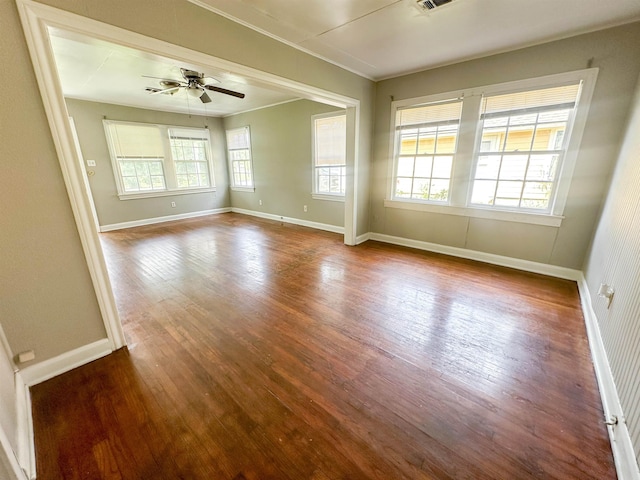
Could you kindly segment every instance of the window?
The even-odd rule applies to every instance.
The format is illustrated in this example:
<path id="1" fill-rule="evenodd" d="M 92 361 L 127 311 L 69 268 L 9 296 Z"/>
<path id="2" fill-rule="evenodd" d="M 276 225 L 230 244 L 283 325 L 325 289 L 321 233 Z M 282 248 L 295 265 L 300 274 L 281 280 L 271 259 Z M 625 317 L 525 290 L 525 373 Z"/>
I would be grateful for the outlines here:
<path id="1" fill-rule="evenodd" d="M 313 195 L 320 198 L 343 198 L 345 194 L 346 164 L 346 114 L 341 112 L 313 116 L 313 160 L 314 182 Z"/>
<path id="2" fill-rule="evenodd" d="M 499 207 L 549 212 L 558 177 L 558 172 L 564 153 L 563 144 L 564 134 L 574 113 L 580 90 L 581 82 L 570 85 L 501 95 L 486 96 L 482 97 L 480 121 L 482 130 L 481 148 L 475 155 L 475 172 L 470 204 L 488 207 Z"/>
<path id="3" fill-rule="evenodd" d="M 250 128 L 248 126 L 226 131 L 227 145 L 231 176 L 231 186 L 235 189 L 249 189 L 253 190 L 254 186 L 252 164 L 252 160 L 250 138 Z"/>
<path id="4" fill-rule="evenodd" d="M 111 121 L 105 120 L 104 124 L 108 143 L 112 158 L 113 168 L 119 197 L 123 199 L 176 194 L 194 191 L 213 190 L 212 164 L 209 143 L 209 133 L 207 129 L 176 127 L 161 125 Z"/>
<path id="5" fill-rule="evenodd" d="M 393 151 L 393 166 L 386 206 L 559 226 L 597 74 L 597 68 L 422 98 L 392 102 Z"/>
<path id="6" fill-rule="evenodd" d="M 453 159 L 455 153 L 462 106 L 462 100 L 449 101 L 400 109 L 396 112 L 397 145 L 398 143 L 396 182 L 394 196 L 400 198 L 427 200 L 437 202 L 447 202 L 449 193 Z"/>
<path id="7" fill-rule="evenodd" d="M 169 133 L 171 152 L 175 167 L 176 179 L 178 188 L 182 189 L 210 187 L 210 181 L 208 151 L 208 132 L 204 130 L 182 129 L 170 128 Z"/>

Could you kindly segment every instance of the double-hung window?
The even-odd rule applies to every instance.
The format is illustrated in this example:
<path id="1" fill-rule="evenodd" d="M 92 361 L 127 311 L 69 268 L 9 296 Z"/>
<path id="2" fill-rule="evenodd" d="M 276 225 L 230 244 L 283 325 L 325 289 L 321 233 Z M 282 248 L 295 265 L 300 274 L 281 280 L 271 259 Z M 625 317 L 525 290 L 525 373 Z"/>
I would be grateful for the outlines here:
<path id="1" fill-rule="evenodd" d="M 179 127 L 165 125 L 147 124 L 105 120 L 104 125 L 112 161 L 113 170 L 119 197 L 125 199 L 209 191 L 214 190 L 213 165 L 210 150 L 209 134 L 208 129 Z"/>
<path id="2" fill-rule="evenodd" d="M 569 85 L 507 94 L 486 96 L 482 98 L 480 119 L 481 137 L 480 147 L 475 157 L 475 171 L 470 203 L 477 206 L 528 210 L 546 213 L 550 210 L 553 195 L 557 186 L 559 168 L 565 153 L 564 143 L 565 135 L 573 118 L 580 91 L 581 82 Z"/>
<path id="3" fill-rule="evenodd" d="M 171 149 L 171 154 L 175 167 L 175 174 L 178 188 L 182 189 L 210 187 L 210 179 L 208 137 L 208 130 L 202 130 L 174 128 L 169 128 L 169 137 Z"/>
<path id="4" fill-rule="evenodd" d="M 396 113 L 397 163 L 396 178 L 394 194 L 396 198 L 437 202 L 447 202 L 449 195 L 453 158 L 455 153 L 462 106 L 462 100 L 457 99 L 447 101 L 398 109 Z"/>
<path id="5" fill-rule="evenodd" d="M 597 68 L 473 89 L 417 99 L 392 102 L 393 145 L 392 149 L 393 167 L 385 206 L 559 226 L 597 74 Z"/>
<path id="6" fill-rule="evenodd" d="M 312 119 L 313 128 L 312 132 L 313 140 L 313 196 L 317 198 L 336 199 L 343 199 L 345 194 L 346 168 L 346 116 L 344 112 L 314 115 Z"/>
<path id="7" fill-rule="evenodd" d="M 242 190 L 246 189 L 253 190 L 254 186 L 251 149 L 250 130 L 248 126 L 238 128 L 226 131 L 227 147 L 232 189 Z"/>

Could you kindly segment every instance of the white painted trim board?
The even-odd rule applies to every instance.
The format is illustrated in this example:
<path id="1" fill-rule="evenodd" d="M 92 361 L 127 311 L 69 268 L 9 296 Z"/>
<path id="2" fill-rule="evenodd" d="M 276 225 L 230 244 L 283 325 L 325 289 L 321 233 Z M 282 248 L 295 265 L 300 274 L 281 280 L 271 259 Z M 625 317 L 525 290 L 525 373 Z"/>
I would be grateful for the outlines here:
<path id="1" fill-rule="evenodd" d="M 621 404 L 602 338 L 595 312 L 592 306 L 591 296 L 584 276 L 581 274 L 578 280 L 578 285 L 589 345 L 604 411 L 604 419 L 608 421 L 614 417 L 618 417 L 618 424 L 614 426 L 607 426 L 617 473 L 619 480 L 640 480 L 640 474 L 631 438 L 625 421 Z"/>
<path id="2" fill-rule="evenodd" d="M 211 215 L 231 212 L 231 208 L 226 207 L 224 208 L 213 209 L 166 216 L 130 221 L 100 226 L 100 232 L 105 232 L 148 225 L 161 223 L 178 220 L 200 217 L 201 216 Z"/>
<path id="3" fill-rule="evenodd" d="M 316 222 L 290 217 L 244 209 L 234 207 L 230 208 L 233 213 L 237 213 L 272 220 L 288 223 L 331 232 L 341 234 L 345 233 L 344 227 Z"/>
<path id="4" fill-rule="evenodd" d="M 482 262 L 516 269 L 533 273 L 537 273 L 564 279 L 577 281 L 582 275 L 580 271 L 563 267 L 514 258 L 456 247 L 454 247 L 389 235 L 377 233 L 369 233 L 369 239 L 391 244 L 409 247 L 418 249 Z"/>

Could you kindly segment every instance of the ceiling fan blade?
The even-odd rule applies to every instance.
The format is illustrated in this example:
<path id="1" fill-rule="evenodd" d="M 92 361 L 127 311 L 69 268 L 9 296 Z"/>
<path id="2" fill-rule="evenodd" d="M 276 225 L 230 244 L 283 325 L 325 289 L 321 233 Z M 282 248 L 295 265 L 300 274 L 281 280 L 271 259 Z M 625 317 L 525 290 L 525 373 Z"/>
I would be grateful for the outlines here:
<path id="1" fill-rule="evenodd" d="M 162 77 L 158 77 L 145 75 L 142 75 L 143 78 L 147 78 L 160 80 L 170 82 L 177 83 L 184 82 L 181 80 L 171 79 Z"/>
<path id="2" fill-rule="evenodd" d="M 237 92 L 219 87 L 214 86 L 210 85 L 203 85 L 203 88 L 220 93 L 221 93 L 233 96 L 239 98 L 245 98 L 245 94 L 243 93 Z"/>
<path id="3" fill-rule="evenodd" d="M 204 93 L 199 97 L 203 104 L 204 103 L 209 103 L 212 101 L 211 99 L 206 92 L 202 92 Z"/>
<path id="4" fill-rule="evenodd" d="M 152 95 L 163 94 L 169 94 L 174 92 L 183 87 L 179 86 L 178 86 L 176 87 L 165 89 L 160 89 L 152 88 L 148 87 L 146 90 Z"/>

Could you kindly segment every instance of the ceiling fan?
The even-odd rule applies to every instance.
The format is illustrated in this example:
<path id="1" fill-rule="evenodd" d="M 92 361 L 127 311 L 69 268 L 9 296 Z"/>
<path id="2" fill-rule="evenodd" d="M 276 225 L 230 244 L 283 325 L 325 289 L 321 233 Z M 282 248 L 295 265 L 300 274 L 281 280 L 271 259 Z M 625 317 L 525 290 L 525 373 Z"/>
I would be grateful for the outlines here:
<path id="1" fill-rule="evenodd" d="M 199 99 L 204 103 L 209 103 L 212 101 L 207 92 L 207 90 L 233 96 L 239 98 L 244 98 L 245 94 L 212 85 L 220 82 L 212 77 L 207 77 L 203 74 L 190 69 L 180 68 L 183 80 L 179 80 L 145 76 L 143 77 L 158 79 L 162 88 L 148 87 L 145 90 L 153 95 L 158 94 L 168 94 L 172 95 L 183 88 L 189 95 Z"/>

